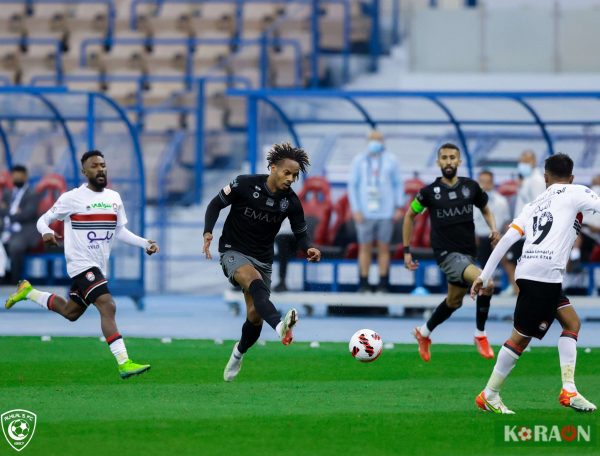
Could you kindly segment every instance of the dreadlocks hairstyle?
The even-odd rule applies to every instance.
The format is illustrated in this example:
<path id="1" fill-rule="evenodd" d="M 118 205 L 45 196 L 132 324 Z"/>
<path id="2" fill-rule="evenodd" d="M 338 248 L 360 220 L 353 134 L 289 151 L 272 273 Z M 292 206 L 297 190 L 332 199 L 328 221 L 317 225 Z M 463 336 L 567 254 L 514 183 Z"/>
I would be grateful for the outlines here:
<path id="1" fill-rule="evenodd" d="M 310 164 L 308 156 L 302 148 L 295 148 L 289 143 L 283 143 L 279 144 L 274 144 L 270 151 L 268 152 L 267 157 L 268 166 L 269 168 L 273 165 L 277 165 L 281 160 L 289 159 L 297 162 L 302 173 L 306 173 L 307 168 Z"/>

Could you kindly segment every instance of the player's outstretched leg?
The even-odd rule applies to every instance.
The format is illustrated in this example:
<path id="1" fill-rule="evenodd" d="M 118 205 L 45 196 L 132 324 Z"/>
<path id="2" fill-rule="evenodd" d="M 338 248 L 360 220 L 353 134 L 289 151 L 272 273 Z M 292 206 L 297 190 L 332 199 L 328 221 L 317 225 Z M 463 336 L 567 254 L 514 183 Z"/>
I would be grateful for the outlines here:
<path id="1" fill-rule="evenodd" d="M 293 340 L 293 335 L 292 331 L 293 327 L 297 324 L 298 320 L 298 313 L 296 309 L 292 308 L 287 312 L 285 316 L 277 326 L 276 331 L 280 338 L 283 345 L 289 345 Z"/>
<path id="2" fill-rule="evenodd" d="M 419 354 L 426 363 L 430 360 L 430 350 L 431 342 L 430 335 L 436 327 L 445 321 L 460 307 L 462 300 L 462 296 L 459 295 L 459 297 L 454 299 L 458 305 L 451 307 L 448 304 L 448 298 L 444 299 L 436 308 L 427 322 L 421 326 L 413 329 L 412 334 L 418 342 L 419 350 Z M 457 288 L 449 284 L 449 289 L 454 294 L 453 288 Z"/>
<path id="3" fill-rule="evenodd" d="M 235 344 L 228 362 L 224 370 L 223 376 L 224 380 L 228 382 L 234 380 L 239 373 L 241 369 L 244 354 L 246 353 L 248 349 L 254 345 L 260 336 L 262 328 L 262 320 L 259 320 L 256 324 L 247 319 L 242 328 L 242 334 L 239 342 Z M 256 318 L 255 315 L 250 318 Z"/>
<path id="4" fill-rule="evenodd" d="M 28 299 L 28 295 L 33 289 L 32 285 L 26 280 L 22 280 L 18 282 L 16 291 L 8 297 L 5 303 L 5 308 L 9 309 L 14 306 L 17 302 L 22 301 Z"/>

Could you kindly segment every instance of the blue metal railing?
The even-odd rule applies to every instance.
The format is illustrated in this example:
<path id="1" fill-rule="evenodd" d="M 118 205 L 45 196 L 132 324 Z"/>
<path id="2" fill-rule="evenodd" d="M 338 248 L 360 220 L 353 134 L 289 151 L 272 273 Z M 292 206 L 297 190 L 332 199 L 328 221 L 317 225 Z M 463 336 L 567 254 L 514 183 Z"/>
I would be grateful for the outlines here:
<path id="1" fill-rule="evenodd" d="M 258 128 L 256 118 L 258 114 L 258 102 L 265 102 L 275 109 L 296 144 L 301 147 L 301 138 L 297 131 L 297 126 L 314 124 L 351 125 L 368 125 L 372 127 L 379 125 L 452 125 L 466 158 L 469 174 L 473 176 L 473 165 L 464 127 L 469 126 L 534 126 L 538 128 L 550 154 L 554 153 L 554 141 L 547 128 L 551 126 L 569 126 L 600 125 L 600 117 L 595 120 L 591 119 L 561 120 L 554 119 L 546 120 L 532 105 L 531 100 L 548 99 L 591 99 L 600 102 L 600 92 L 486 92 L 380 91 L 299 90 L 272 89 L 262 90 L 233 90 L 228 91 L 229 96 L 245 96 L 248 100 L 248 156 L 252 174 L 256 171 Z M 531 116 L 531 120 L 480 120 L 462 119 L 448 106 L 447 99 L 463 99 L 467 100 L 482 99 L 508 100 L 517 103 Z M 421 99 L 434 104 L 444 115 L 446 119 L 434 120 L 423 118 L 401 119 L 390 119 L 380 118 L 365 106 L 361 99 L 377 99 Z M 285 107 L 280 105 L 280 99 L 295 99 L 300 100 L 309 98 L 337 100 L 347 102 L 355 109 L 360 119 L 337 118 L 330 115 L 326 118 L 304 117 L 297 117 L 286 111 Z"/>

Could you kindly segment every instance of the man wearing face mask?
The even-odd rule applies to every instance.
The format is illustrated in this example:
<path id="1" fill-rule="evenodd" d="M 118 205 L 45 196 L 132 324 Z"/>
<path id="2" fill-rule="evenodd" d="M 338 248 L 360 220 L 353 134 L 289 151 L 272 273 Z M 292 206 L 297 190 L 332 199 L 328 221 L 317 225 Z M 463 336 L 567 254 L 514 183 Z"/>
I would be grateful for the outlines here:
<path id="1" fill-rule="evenodd" d="M 38 197 L 33 188 L 28 185 L 28 173 L 26 167 L 22 165 L 14 165 L 11 170 L 11 175 L 13 186 L 12 190 L 4 190 L 0 204 L 0 224 L 1 240 L 5 247 L 11 264 L 9 280 L 10 284 L 16 284 L 23 274 L 24 261 L 27 250 L 37 245 L 38 241 L 36 226 L 37 219 Z"/>
<path id="2" fill-rule="evenodd" d="M 524 150 L 521 155 L 520 160 L 517 166 L 518 173 L 522 180 L 517 194 L 514 215 L 520 214 L 526 204 L 528 204 L 545 191 L 546 187 L 543 173 L 537 166 L 537 158 L 535 153 L 531 150 Z M 501 293 L 504 295 L 516 295 L 518 291 L 514 278 L 517 261 L 520 258 L 524 241 L 519 241 L 512 246 L 507 255 L 506 269 L 509 279 L 510 285 Z"/>
<path id="3" fill-rule="evenodd" d="M 369 133 L 367 150 L 354 159 L 348 186 L 349 199 L 356 226 L 359 245 L 359 273 L 360 277 L 359 292 L 369 291 L 368 276 L 371 263 L 373 243 L 377 242 L 378 263 L 380 280 L 376 290 L 380 292 L 389 292 L 390 243 L 392 238 L 394 223 L 399 221 L 402 216 L 403 194 L 403 187 L 399 174 L 397 161 L 393 155 L 385 151 L 383 140 L 383 135 L 378 131 L 374 130 Z"/>

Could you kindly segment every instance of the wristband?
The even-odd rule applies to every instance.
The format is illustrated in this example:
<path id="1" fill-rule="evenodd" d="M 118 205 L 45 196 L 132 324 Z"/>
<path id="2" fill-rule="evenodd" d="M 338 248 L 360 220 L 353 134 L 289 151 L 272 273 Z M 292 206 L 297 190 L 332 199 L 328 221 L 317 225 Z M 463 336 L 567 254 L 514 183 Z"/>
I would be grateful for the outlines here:
<path id="1" fill-rule="evenodd" d="M 403 252 L 404 254 L 408 254 L 412 253 L 410 251 L 410 246 L 404 246 L 403 248 Z"/>

